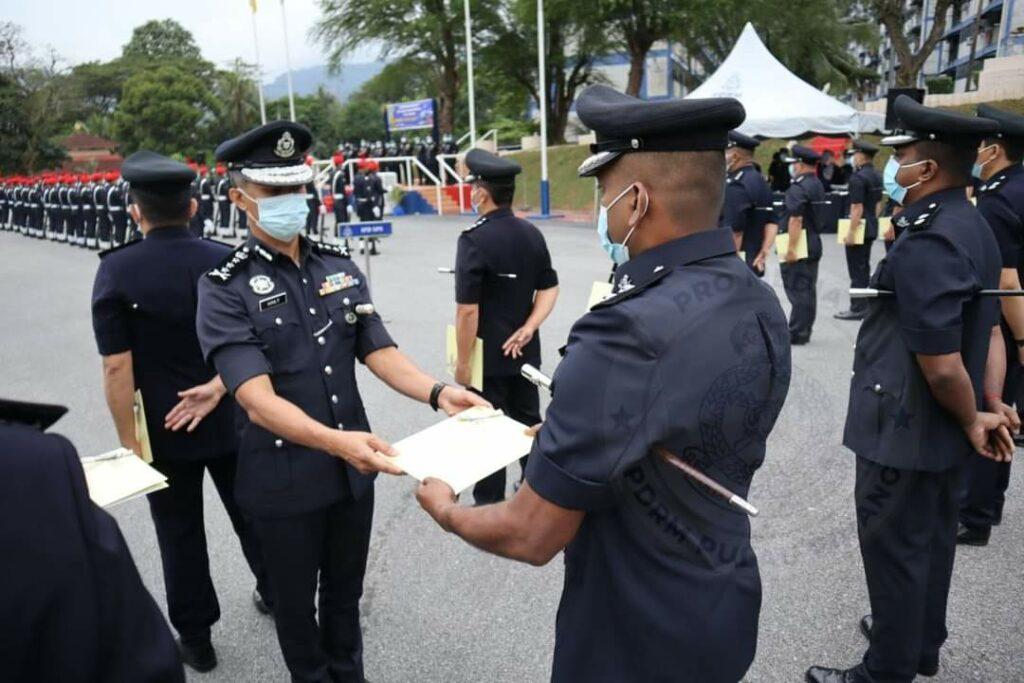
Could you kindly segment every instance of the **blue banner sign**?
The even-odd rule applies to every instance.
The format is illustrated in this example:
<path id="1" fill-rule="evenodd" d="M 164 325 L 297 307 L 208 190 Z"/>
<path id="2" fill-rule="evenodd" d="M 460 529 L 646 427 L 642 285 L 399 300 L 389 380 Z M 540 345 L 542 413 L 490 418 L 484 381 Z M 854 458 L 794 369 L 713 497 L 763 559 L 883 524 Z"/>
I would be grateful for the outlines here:
<path id="1" fill-rule="evenodd" d="M 343 223 L 338 226 L 338 236 L 344 238 L 355 238 L 384 237 L 392 234 L 392 222 L 364 222 L 362 223 Z"/>
<path id="2" fill-rule="evenodd" d="M 423 100 L 386 104 L 386 118 L 389 131 L 396 131 L 422 129 L 432 129 L 435 124 L 435 108 L 433 99 L 425 99 Z"/>

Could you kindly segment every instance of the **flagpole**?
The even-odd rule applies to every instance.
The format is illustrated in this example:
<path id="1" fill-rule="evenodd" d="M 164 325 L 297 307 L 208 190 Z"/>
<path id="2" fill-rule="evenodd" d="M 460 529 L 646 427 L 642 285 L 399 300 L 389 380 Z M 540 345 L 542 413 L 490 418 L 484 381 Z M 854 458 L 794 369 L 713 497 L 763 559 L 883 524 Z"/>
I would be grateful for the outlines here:
<path id="1" fill-rule="evenodd" d="M 544 17 L 543 0 L 537 0 L 537 27 L 538 67 L 539 82 L 538 101 L 540 112 L 540 150 L 541 170 L 540 193 L 540 215 L 546 217 L 550 215 L 550 200 L 548 176 L 547 141 L 547 119 L 546 115 L 547 97 L 545 53 Z"/>
<path id="2" fill-rule="evenodd" d="M 260 59 L 256 19 L 256 0 L 251 0 L 251 6 L 252 10 L 251 15 L 255 57 L 256 75 L 256 79 L 259 101 L 261 120 L 261 124 L 266 124 L 266 111 L 264 95 L 262 87 L 262 73 L 260 63 Z"/>
<path id="3" fill-rule="evenodd" d="M 470 148 L 475 147 L 476 141 L 476 125 L 475 112 L 474 81 L 471 20 L 470 9 L 470 0 L 464 0 L 464 8 L 465 22 L 467 66 L 468 88 L 468 106 L 470 133 Z"/>
<path id="4" fill-rule="evenodd" d="M 293 89 L 291 67 L 288 39 L 288 31 L 284 4 L 284 0 L 280 0 L 281 11 L 282 15 L 282 23 L 284 34 L 284 46 L 286 62 L 286 76 L 288 91 L 290 118 L 293 123 L 296 119 Z"/>

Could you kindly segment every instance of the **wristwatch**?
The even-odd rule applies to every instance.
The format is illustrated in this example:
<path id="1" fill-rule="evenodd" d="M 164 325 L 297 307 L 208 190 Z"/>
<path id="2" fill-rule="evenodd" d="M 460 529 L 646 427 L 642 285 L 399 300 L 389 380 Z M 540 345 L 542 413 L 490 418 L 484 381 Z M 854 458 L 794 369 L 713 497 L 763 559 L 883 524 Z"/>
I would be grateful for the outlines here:
<path id="1" fill-rule="evenodd" d="M 448 385 L 442 382 L 437 382 L 432 388 L 429 397 L 429 404 L 435 412 L 439 410 L 438 400 L 441 393 Z"/>

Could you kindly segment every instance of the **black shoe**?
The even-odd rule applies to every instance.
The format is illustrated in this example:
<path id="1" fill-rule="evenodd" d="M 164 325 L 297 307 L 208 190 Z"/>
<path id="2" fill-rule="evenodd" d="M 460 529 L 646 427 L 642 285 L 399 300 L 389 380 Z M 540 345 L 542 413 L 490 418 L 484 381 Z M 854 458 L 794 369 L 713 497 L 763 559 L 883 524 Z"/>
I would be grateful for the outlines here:
<path id="1" fill-rule="evenodd" d="M 936 675 L 939 669 L 938 659 L 920 659 L 917 672 L 920 675 L 930 677 Z M 869 614 L 861 618 L 859 625 L 859 630 L 870 642 L 871 638 L 871 633 L 873 626 L 873 616 Z"/>
<path id="2" fill-rule="evenodd" d="M 256 609 L 260 614 L 267 615 L 272 615 L 272 609 L 267 605 L 259 591 L 254 589 L 252 596 L 253 603 Z"/>
<path id="3" fill-rule="evenodd" d="M 862 635 L 870 641 L 871 639 L 871 632 L 873 624 L 873 616 L 869 614 L 861 618 L 859 624 L 859 628 Z"/>
<path id="4" fill-rule="evenodd" d="M 970 527 L 960 523 L 956 539 L 957 545 L 963 545 L 976 546 L 980 547 L 988 544 L 991 532 L 991 529 L 987 527 Z"/>
<path id="5" fill-rule="evenodd" d="M 858 674 L 857 667 L 849 669 L 839 669 L 817 666 L 812 666 L 805 672 L 805 681 L 808 683 L 860 683 L 863 679 Z"/>
<path id="6" fill-rule="evenodd" d="M 181 658 L 183 663 L 198 672 L 202 673 L 209 672 L 217 666 L 217 659 L 216 654 L 211 642 L 207 640 L 198 641 L 194 643 L 186 644 L 179 639 L 177 642 Z"/>
<path id="7" fill-rule="evenodd" d="M 858 321 L 863 319 L 866 316 L 863 312 L 851 310 L 841 311 L 834 314 L 833 318 L 840 320 Z"/>
<path id="8" fill-rule="evenodd" d="M 791 346 L 805 345 L 809 343 L 810 339 L 810 335 L 795 335 L 791 334 L 790 338 Z"/>

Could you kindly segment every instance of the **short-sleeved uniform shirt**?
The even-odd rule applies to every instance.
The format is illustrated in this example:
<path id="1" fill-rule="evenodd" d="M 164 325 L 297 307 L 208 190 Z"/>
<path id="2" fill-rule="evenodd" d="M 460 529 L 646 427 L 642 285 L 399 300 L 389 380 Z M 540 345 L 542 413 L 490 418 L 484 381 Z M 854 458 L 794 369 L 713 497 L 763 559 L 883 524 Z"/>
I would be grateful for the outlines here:
<path id="1" fill-rule="evenodd" d="M 878 229 L 877 206 L 882 197 L 883 189 L 882 179 L 874 165 L 869 163 L 858 168 L 851 176 L 849 182 L 849 204 L 861 204 L 863 208 L 863 217 L 865 236 L 865 242 L 876 239 L 878 235 Z"/>
<path id="2" fill-rule="evenodd" d="M 227 397 L 191 433 L 184 431 L 172 432 L 164 428 L 164 417 L 179 401 L 178 392 L 209 381 L 217 372 L 204 359 L 196 334 L 197 284 L 202 275 L 232 252 L 227 245 L 193 236 L 185 226 L 153 228 L 145 238 L 102 252 L 92 294 L 92 321 L 97 347 L 101 355 L 112 355 L 131 351 L 135 385 L 142 393 L 148 430 L 155 460 L 203 459 L 231 454 L 237 450 L 237 438 L 233 429 L 235 404 Z"/>
<path id="3" fill-rule="evenodd" d="M 331 428 L 366 431 L 370 430 L 356 382 L 354 360 L 364 361 L 372 352 L 394 345 L 379 315 L 355 312 L 358 305 L 372 303 L 365 278 L 342 247 L 300 239 L 300 264 L 251 237 L 200 280 L 197 330 L 204 355 L 213 363 L 230 392 L 256 376 L 269 375 L 276 394 L 300 407 L 311 418 Z M 288 441 L 249 421 L 243 411 L 239 411 L 241 439 L 235 493 L 241 508 L 253 516 L 273 517 L 300 514 L 325 507 L 350 496 L 361 497 L 372 485 L 373 475 L 363 475 L 339 458 Z"/>
<path id="4" fill-rule="evenodd" d="M 991 331 L 1000 318 L 997 298 L 976 296 L 979 290 L 998 287 L 1001 260 L 998 247 L 990 226 L 966 198 L 962 186 L 935 193 L 906 206 L 898 218 L 906 228 L 874 272 L 870 287 L 896 292 L 893 296 L 872 299 L 858 335 L 843 444 L 862 458 L 899 469 L 940 472 L 960 464 L 973 450 L 955 419 L 934 399 L 915 356 L 960 353 L 972 383 L 979 408 L 984 394 L 982 385 Z"/>
<path id="5" fill-rule="evenodd" d="M 543 235 L 534 225 L 516 217 L 510 208 L 499 208 L 483 216 L 459 236 L 456 259 L 456 301 L 460 304 L 479 304 L 479 336 L 484 342 L 484 376 L 518 376 L 523 363 L 539 366 L 541 361 L 539 332 L 524 349 L 522 357 L 515 359 L 503 356 L 501 347 L 508 337 L 524 324 L 531 313 L 536 291 L 557 286 L 558 280 Z"/>
<path id="6" fill-rule="evenodd" d="M 979 186 L 977 193 L 977 208 L 991 227 L 998 244 L 1002 260 L 1002 267 L 1019 270 L 1024 263 L 1024 168 L 1019 164 L 1015 164 L 995 175 Z"/>
<path id="7" fill-rule="evenodd" d="M 822 252 L 822 245 L 820 236 L 821 218 L 826 200 L 824 189 L 816 174 L 808 172 L 795 177 L 785 194 L 784 205 L 784 212 L 780 226 L 780 232 L 787 232 L 790 216 L 803 216 L 803 229 L 806 234 L 809 259 L 820 259 Z"/>
<path id="8" fill-rule="evenodd" d="M 553 376 L 553 399 L 528 461 L 526 479 L 540 496 L 562 507 L 587 511 L 577 534 L 565 549 L 565 582 L 557 619 L 553 681 L 691 681 L 734 683 L 741 678 L 755 655 L 761 591 L 748 518 L 652 453 L 653 446 L 662 446 L 744 497 L 765 455 L 765 442 L 787 394 L 790 374 L 790 350 L 787 322 L 775 293 L 737 259 L 730 232 L 716 228 L 666 243 L 634 257 L 616 271 L 613 296 L 596 305 L 574 325 L 561 362 Z"/>
<path id="9" fill-rule="evenodd" d="M 746 254 L 748 262 L 752 262 L 760 250 L 763 244 L 765 224 L 778 222 L 775 210 L 771 188 L 752 164 L 727 175 L 724 201 L 720 225 L 742 235 L 741 248 Z"/>

